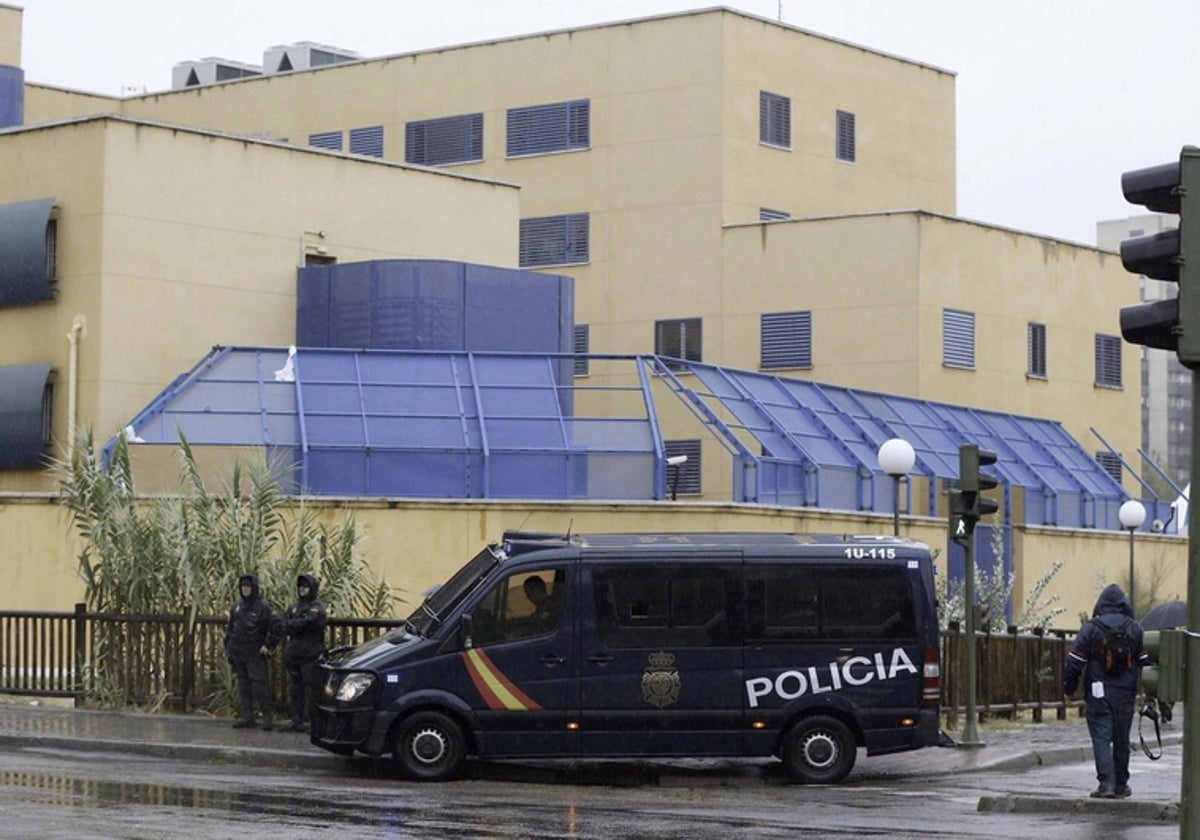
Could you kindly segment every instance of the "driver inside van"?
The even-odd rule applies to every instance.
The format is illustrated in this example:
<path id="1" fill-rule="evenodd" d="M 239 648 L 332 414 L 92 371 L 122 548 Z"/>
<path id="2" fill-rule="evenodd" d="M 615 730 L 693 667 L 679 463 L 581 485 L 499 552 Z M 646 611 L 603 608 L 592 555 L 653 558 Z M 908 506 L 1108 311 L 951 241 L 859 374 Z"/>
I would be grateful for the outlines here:
<path id="1" fill-rule="evenodd" d="M 548 592 L 546 583 L 540 576 L 535 574 L 525 579 L 523 586 L 525 596 L 533 606 L 533 611 L 528 618 L 529 623 L 536 628 L 536 632 L 547 632 L 551 630 L 557 625 L 561 606 L 559 599 L 553 594 Z"/>

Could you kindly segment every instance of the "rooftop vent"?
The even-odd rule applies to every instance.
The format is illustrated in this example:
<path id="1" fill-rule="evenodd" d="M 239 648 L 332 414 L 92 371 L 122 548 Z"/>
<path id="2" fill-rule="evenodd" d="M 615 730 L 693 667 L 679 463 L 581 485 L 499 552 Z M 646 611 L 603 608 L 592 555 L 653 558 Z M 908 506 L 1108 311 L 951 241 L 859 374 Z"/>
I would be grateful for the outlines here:
<path id="1" fill-rule="evenodd" d="M 256 65 L 212 57 L 197 60 L 180 62 L 173 67 L 172 76 L 172 89 L 176 90 L 228 81 L 248 77 L 262 75 L 262 68 Z"/>
<path id="2" fill-rule="evenodd" d="M 264 73 L 271 74 L 299 70 L 307 70 L 362 59 L 359 54 L 352 51 L 308 41 L 301 41 L 291 45 L 270 47 L 264 52 L 263 63 Z"/>

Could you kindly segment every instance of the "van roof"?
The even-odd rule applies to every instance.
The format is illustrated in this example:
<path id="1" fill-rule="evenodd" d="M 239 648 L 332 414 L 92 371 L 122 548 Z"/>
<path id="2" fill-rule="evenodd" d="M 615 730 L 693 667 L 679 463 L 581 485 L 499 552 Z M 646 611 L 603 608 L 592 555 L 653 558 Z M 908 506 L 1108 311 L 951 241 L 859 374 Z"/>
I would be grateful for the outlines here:
<path id="1" fill-rule="evenodd" d="M 865 534 L 824 534 L 761 532 L 668 532 L 622 533 L 558 534 L 514 530 L 504 533 L 503 541 L 509 555 L 544 549 L 573 547 L 582 548 L 617 549 L 631 547 L 668 547 L 686 545 L 695 547 L 772 549 L 801 546 L 827 550 L 831 547 L 889 547 L 928 552 L 927 544 L 911 539 L 889 535 Z"/>

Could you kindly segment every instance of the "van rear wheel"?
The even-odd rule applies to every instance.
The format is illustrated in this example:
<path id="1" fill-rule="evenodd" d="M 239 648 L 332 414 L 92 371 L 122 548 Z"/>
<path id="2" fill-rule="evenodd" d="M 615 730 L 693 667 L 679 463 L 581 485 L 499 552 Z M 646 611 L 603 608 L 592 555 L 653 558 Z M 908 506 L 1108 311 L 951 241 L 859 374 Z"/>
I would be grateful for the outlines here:
<path id="1" fill-rule="evenodd" d="M 407 778 L 420 781 L 443 781 L 454 777 L 460 771 L 465 755 L 465 740 L 460 726 L 447 715 L 433 711 L 422 711 L 412 715 L 402 721 L 396 733 L 394 744 L 394 755 L 402 774 Z"/>
<path id="2" fill-rule="evenodd" d="M 857 746 L 853 735 L 846 725 L 834 717 L 818 715 L 801 720 L 793 726 L 784 739 L 782 758 L 788 773 L 799 782 L 811 784 L 834 784 L 844 779 L 855 763 Z"/>

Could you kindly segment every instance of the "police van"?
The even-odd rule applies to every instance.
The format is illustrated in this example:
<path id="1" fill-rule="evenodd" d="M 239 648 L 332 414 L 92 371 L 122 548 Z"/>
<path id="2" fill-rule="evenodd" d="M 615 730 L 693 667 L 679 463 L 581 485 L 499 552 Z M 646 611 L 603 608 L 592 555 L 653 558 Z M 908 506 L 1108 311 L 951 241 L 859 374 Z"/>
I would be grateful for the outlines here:
<path id="1" fill-rule="evenodd" d="M 338 754 L 394 755 L 403 776 L 418 780 L 448 780 L 460 770 L 465 758 L 777 756 L 797 782 L 837 783 L 850 772 L 860 746 L 871 756 L 932 746 L 938 739 L 940 688 L 939 636 L 930 550 L 922 543 L 894 537 L 751 533 L 684 533 L 555 535 L 512 531 L 488 546 L 433 592 L 402 625 L 360 646 L 331 651 L 317 675 L 311 741 Z"/>

